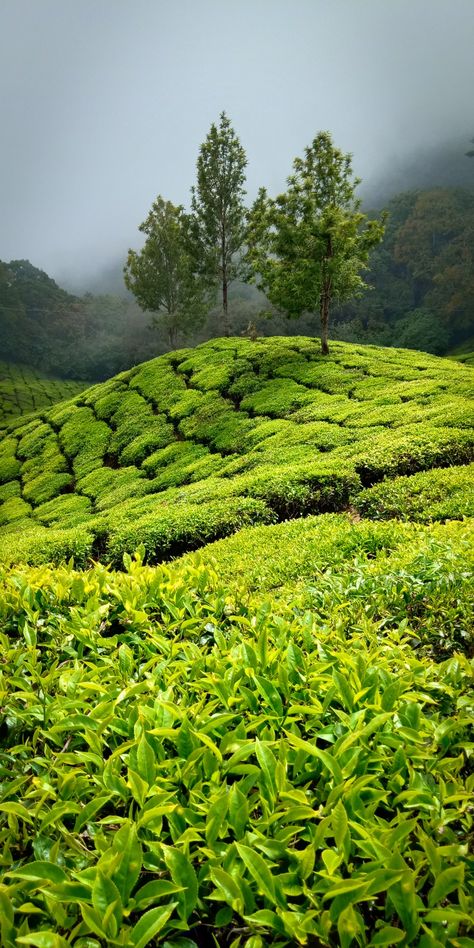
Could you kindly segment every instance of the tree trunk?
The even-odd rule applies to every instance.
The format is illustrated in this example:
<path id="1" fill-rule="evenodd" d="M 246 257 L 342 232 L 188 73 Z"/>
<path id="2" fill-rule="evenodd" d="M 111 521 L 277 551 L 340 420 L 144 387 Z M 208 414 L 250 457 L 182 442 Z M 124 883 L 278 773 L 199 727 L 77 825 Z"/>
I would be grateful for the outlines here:
<path id="1" fill-rule="evenodd" d="M 228 313 L 228 285 L 226 275 L 225 273 L 223 277 L 222 288 L 222 296 L 223 318 L 223 326 L 224 334 L 227 338 L 230 334 L 229 320 Z"/>
<path id="2" fill-rule="evenodd" d="M 321 332 L 321 351 L 323 355 L 329 355 L 328 336 L 329 310 L 329 292 L 325 287 L 320 297 L 320 310 Z"/>
<path id="3" fill-rule="evenodd" d="M 332 280 L 328 263 L 331 259 L 333 255 L 332 237 L 330 231 L 327 236 L 327 243 L 323 282 L 320 300 L 321 341 L 321 351 L 323 355 L 329 355 L 328 337 L 329 309 L 332 287 Z"/>

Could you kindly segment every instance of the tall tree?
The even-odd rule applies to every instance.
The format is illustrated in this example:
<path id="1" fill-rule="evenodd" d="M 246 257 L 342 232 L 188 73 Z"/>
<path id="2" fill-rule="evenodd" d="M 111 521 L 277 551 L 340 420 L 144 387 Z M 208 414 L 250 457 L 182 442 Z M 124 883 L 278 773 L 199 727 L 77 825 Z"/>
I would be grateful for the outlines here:
<path id="1" fill-rule="evenodd" d="M 129 250 L 124 273 L 125 284 L 131 291 L 142 309 L 157 314 L 156 325 L 164 325 L 170 346 L 176 347 L 180 331 L 184 333 L 201 324 L 205 316 L 208 300 L 207 284 L 195 271 L 194 262 L 188 250 L 185 233 L 185 215 L 182 206 L 176 206 L 158 195 L 146 220 L 140 225 L 139 230 L 148 236 L 141 251 Z"/>
<path id="2" fill-rule="evenodd" d="M 241 272 L 240 252 L 245 238 L 245 215 L 244 198 L 245 170 L 247 163 L 246 154 L 226 114 L 222 111 L 218 127 L 213 123 L 205 142 L 201 145 L 197 163 L 197 184 L 192 189 L 192 212 L 188 220 L 190 243 L 199 271 L 212 287 L 221 287 L 223 327 L 225 335 L 229 335 L 228 302 L 228 286 Z"/>
<path id="3" fill-rule="evenodd" d="M 305 150 L 304 158 L 296 158 L 293 165 L 294 173 L 288 179 L 288 190 L 273 200 L 262 187 L 249 215 L 247 259 L 253 272 L 254 279 L 274 305 L 295 317 L 319 310 L 321 326 L 321 348 L 323 354 L 328 354 L 328 332 L 330 307 L 332 302 L 341 302 L 359 294 L 367 285 L 360 274 L 367 268 L 370 250 L 382 239 L 384 228 L 383 220 L 370 220 L 360 210 L 360 202 L 354 195 L 360 180 L 353 176 L 351 154 L 344 154 L 334 146 L 329 132 L 320 132 Z"/>

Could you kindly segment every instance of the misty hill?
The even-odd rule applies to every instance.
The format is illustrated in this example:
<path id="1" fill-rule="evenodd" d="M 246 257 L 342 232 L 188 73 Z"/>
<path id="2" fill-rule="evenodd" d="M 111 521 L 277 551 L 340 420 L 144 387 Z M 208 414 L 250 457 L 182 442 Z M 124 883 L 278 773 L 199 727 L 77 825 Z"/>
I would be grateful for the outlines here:
<path id="1" fill-rule="evenodd" d="M 384 206 L 399 193 L 411 190 L 431 190 L 435 188 L 450 189 L 472 189 L 474 185 L 474 160 L 466 155 L 472 149 L 471 134 L 468 129 L 466 135 L 409 153 L 404 153 L 403 157 L 393 160 L 374 180 L 362 182 L 361 189 L 366 204 L 373 207 Z"/>
<path id="2" fill-rule="evenodd" d="M 135 303 L 127 299 L 107 295 L 95 296 L 89 294 L 79 297 L 65 291 L 43 271 L 24 260 L 0 263 L 0 334 L 2 338 L 2 355 L 5 360 L 32 366 L 39 370 L 65 378 L 106 378 L 120 370 L 155 354 L 159 343 L 155 334 L 150 331 L 151 317 L 143 313 Z"/>
<path id="3" fill-rule="evenodd" d="M 361 488 L 373 485 L 384 478 L 468 462 L 474 457 L 472 402 L 473 371 L 458 363 L 411 352 L 334 343 L 329 359 L 321 357 L 316 340 L 298 337 L 251 340 L 238 339 L 218 340 L 163 356 L 89 389 L 68 402 L 42 412 L 5 435 L 0 447 L 0 468 L 4 556 L 11 559 L 59 559 L 73 555 L 80 560 L 99 555 L 114 563 L 143 543 L 151 560 L 160 560 L 232 532 L 247 524 L 266 523 L 310 513 L 341 510 L 354 502 Z"/>
<path id="4" fill-rule="evenodd" d="M 474 262 L 465 249 L 471 247 L 474 230 L 474 190 L 438 189 L 402 193 L 388 204 L 389 217 L 384 242 L 372 255 L 369 280 L 373 287 L 360 299 L 333 310 L 331 335 L 344 341 L 420 349 L 441 355 L 462 344 L 473 335 L 474 291 Z M 126 295 L 73 295 L 60 288 L 49 276 L 25 260 L 0 265 L 0 333 L 4 342 L 3 358 L 68 378 L 103 379 L 169 350 L 169 342 L 164 325 L 139 309 L 138 305 Z M 260 336 L 315 334 L 318 330 L 318 316 L 307 314 L 297 321 L 271 310 L 264 296 L 253 287 L 237 282 L 231 287 L 229 313 L 232 335 L 242 335 L 253 324 Z M 221 334 L 220 310 L 212 307 L 204 324 L 180 339 L 181 345 L 194 345 Z M 121 281 L 122 262 L 116 263 L 115 286 Z"/>

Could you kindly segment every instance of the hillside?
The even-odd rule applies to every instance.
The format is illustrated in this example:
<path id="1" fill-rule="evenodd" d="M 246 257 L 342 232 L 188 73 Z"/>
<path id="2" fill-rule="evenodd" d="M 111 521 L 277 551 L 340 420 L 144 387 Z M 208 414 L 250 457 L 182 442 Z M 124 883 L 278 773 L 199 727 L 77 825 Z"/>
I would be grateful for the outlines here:
<path id="1" fill-rule="evenodd" d="M 0 430 L 15 417 L 17 417 L 34 412 L 38 409 L 47 407 L 61 401 L 69 399 L 87 387 L 87 382 L 61 379 L 46 375 L 28 366 L 4 362 L 0 362 Z"/>
<path id="2" fill-rule="evenodd" d="M 463 345 L 452 350 L 448 353 L 449 357 L 457 360 L 469 366 L 474 366 L 474 339 L 470 337 Z"/>
<path id="3" fill-rule="evenodd" d="M 322 359 L 316 340 L 298 337 L 252 341 L 244 339 L 217 340 L 157 358 L 87 390 L 65 404 L 45 410 L 9 432 L 0 445 L 1 555 L 8 561 L 57 561 L 73 555 L 79 563 L 91 556 L 119 565 L 124 552 L 132 552 L 143 543 L 150 561 L 159 561 L 226 535 L 248 524 L 269 523 L 307 514 L 343 510 L 355 502 L 359 492 L 385 478 L 462 464 L 474 459 L 472 400 L 474 374 L 469 367 L 416 352 L 333 343 L 331 357 Z"/>
<path id="4" fill-rule="evenodd" d="M 0 943 L 8 948 L 23 944 L 57 948 L 210 948 L 408 946 L 469 948 L 472 931 L 472 794 L 474 503 L 473 369 L 458 362 L 406 351 L 334 343 L 330 358 L 320 357 L 317 340 L 297 339 L 220 340 L 153 360 L 12 425 L 0 445 L 1 551 L 0 582 Z"/>

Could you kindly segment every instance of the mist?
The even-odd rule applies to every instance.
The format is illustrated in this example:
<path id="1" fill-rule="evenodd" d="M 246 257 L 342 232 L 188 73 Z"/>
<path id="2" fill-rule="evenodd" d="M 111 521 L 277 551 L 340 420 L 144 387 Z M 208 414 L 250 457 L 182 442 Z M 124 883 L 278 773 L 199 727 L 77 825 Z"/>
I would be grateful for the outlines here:
<path id="1" fill-rule="evenodd" d="M 1 5 L 0 18 L 1 121 L 4 141 L 0 155 L 1 259 L 27 258 L 69 287 L 88 288 L 104 272 L 116 273 L 128 247 L 139 245 L 138 227 L 157 194 L 187 206 L 200 143 L 225 108 L 248 155 L 248 196 L 251 201 L 261 184 L 274 194 L 283 188 L 294 159 L 321 129 L 328 129 L 339 147 L 354 154 L 354 170 L 363 180 L 362 195 L 374 205 L 396 190 L 450 181 L 433 156 L 451 153 L 459 164 L 456 183 L 472 182 L 474 163 L 464 157 L 474 130 L 472 111 L 474 8 L 471 0 L 397 0 L 391 3 L 374 0 L 240 0 L 238 5 L 212 0 L 159 0 L 80 0 L 19 0 Z"/>

